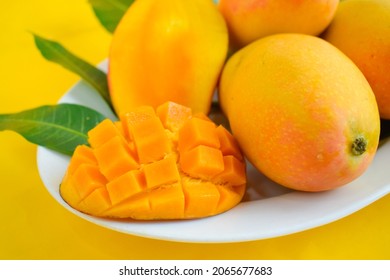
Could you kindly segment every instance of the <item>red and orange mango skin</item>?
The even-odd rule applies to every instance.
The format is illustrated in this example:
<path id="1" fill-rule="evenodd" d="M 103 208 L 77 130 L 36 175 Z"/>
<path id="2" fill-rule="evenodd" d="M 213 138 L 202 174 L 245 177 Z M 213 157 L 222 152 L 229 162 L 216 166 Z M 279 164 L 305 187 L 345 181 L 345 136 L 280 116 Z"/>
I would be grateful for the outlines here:
<path id="1" fill-rule="evenodd" d="M 109 57 L 109 65 L 108 76 L 111 98 L 117 114 L 129 111 L 139 106 L 148 105 L 155 108 L 166 101 L 172 101 L 191 108 L 194 113 L 208 113 L 218 79 L 226 58 L 228 47 L 228 35 L 225 21 L 211 0 L 164 0 L 137 0 L 130 7 L 117 27 L 113 36 Z"/>
<path id="2" fill-rule="evenodd" d="M 282 185 L 296 190 L 309 191 L 321 191 L 333 189 L 345 185 L 358 177 L 367 169 L 377 150 L 380 127 L 378 107 L 372 90 L 364 76 L 354 63 L 339 50 L 327 42 L 317 37 L 300 34 L 277 34 L 260 39 L 237 52 L 229 59 L 222 75 L 219 92 L 221 105 L 229 120 L 233 134 L 249 161 L 269 178 Z"/>

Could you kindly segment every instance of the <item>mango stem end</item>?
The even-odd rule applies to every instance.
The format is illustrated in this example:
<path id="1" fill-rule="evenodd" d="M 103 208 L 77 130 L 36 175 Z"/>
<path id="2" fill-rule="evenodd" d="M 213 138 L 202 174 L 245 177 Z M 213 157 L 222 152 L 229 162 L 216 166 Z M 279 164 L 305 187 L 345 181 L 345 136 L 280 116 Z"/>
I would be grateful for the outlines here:
<path id="1" fill-rule="evenodd" d="M 365 138 L 360 136 L 356 138 L 352 144 L 351 150 L 352 152 L 352 154 L 357 156 L 361 155 L 366 151 L 367 147 L 367 142 Z"/>

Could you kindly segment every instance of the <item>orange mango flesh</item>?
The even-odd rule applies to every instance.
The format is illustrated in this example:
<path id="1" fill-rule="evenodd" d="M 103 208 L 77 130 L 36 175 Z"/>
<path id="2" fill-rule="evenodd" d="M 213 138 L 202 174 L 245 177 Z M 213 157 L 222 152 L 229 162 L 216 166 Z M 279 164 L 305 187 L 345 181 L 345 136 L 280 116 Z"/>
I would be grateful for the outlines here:
<path id="1" fill-rule="evenodd" d="M 83 145 L 76 148 L 60 187 L 61 196 L 70 206 L 82 212 L 95 216 L 121 218 L 130 218 L 139 220 L 184 219 L 198 218 L 216 215 L 232 208 L 240 202 L 244 194 L 246 186 L 245 161 L 234 138 L 224 127 L 216 125 L 204 115 L 192 115 L 190 108 L 168 101 L 155 110 L 148 106 L 140 107 L 121 116 L 119 121 L 104 120 L 88 133 L 90 146 Z"/>

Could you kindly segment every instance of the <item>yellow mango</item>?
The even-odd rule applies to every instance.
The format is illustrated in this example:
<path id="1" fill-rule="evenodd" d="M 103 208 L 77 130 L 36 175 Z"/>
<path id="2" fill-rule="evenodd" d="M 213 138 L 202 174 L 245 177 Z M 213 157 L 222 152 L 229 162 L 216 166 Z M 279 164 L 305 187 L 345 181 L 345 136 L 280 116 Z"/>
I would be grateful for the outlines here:
<path id="1" fill-rule="evenodd" d="M 113 36 L 109 56 L 109 67 L 108 76 L 110 92 L 114 108 L 118 115 L 131 111 L 140 106 L 145 105 L 151 106 L 155 109 L 161 104 L 168 101 L 172 101 L 191 108 L 194 113 L 200 112 L 207 113 L 210 108 L 212 97 L 227 54 L 228 46 L 228 34 L 226 24 L 221 14 L 211 0 L 167 0 L 163 1 L 155 0 L 137 0 L 132 4 L 119 23 Z"/>
<path id="2" fill-rule="evenodd" d="M 373 90 L 378 104 L 381 118 L 390 120 L 390 15 L 390 0 L 351 0 L 341 2 L 338 8 L 334 19 L 322 37 L 335 46 L 348 56 L 359 68 L 365 76 Z"/>

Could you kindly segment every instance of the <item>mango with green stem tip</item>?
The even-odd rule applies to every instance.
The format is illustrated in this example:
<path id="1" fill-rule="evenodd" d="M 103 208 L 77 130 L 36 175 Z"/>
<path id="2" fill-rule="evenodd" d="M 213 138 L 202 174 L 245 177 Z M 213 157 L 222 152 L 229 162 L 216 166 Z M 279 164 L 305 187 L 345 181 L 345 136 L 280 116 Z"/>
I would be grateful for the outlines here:
<path id="1" fill-rule="evenodd" d="M 328 190 L 343 186 L 363 174 L 373 160 L 378 146 L 380 130 L 380 121 L 377 102 L 371 87 L 358 67 L 343 53 L 331 44 L 317 37 L 303 34 L 277 34 L 260 39 L 237 52 L 229 59 L 222 75 L 219 94 L 221 106 L 229 121 L 232 131 L 243 152 L 251 163 L 265 175 L 274 181 L 291 189 L 314 192 Z"/>

